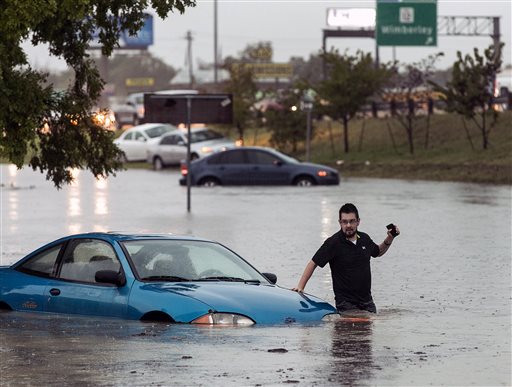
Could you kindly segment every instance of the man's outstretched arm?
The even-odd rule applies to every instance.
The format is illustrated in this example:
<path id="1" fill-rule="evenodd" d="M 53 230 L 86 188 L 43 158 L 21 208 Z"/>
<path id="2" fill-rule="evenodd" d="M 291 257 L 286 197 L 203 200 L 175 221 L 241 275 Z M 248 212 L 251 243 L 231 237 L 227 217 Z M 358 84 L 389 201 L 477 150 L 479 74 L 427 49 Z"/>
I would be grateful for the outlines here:
<path id="1" fill-rule="evenodd" d="M 297 287 L 291 289 L 295 291 L 302 293 L 307 283 L 308 282 L 317 266 L 315 262 L 311 260 L 307 265 L 301 277 L 297 286 Z"/>

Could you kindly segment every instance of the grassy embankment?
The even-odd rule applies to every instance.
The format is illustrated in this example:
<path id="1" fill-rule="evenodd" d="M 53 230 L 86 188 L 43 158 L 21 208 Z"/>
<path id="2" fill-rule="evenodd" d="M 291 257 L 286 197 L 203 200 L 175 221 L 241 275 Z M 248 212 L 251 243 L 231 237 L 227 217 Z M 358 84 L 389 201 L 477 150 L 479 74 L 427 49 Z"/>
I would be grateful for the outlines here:
<path id="1" fill-rule="evenodd" d="M 316 131 L 311 150 L 311 161 L 333 166 L 340 170 L 342 177 L 370 177 L 472 182 L 498 184 L 512 184 L 512 111 L 501 113 L 497 122 L 490 134 L 490 144 L 487 150 L 482 150 L 482 136 L 473 122 L 466 122 L 471 141 L 469 139 L 460 116 L 448 114 L 439 114 L 431 117 L 430 123 L 428 147 L 425 147 L 426 131 L 426 118 L 420 121 L 415 130 L 415 153 L 410 155 L 405 130 L 396 119 L 386 118 L 353 119 L 349 125 L 349 154 L 343 151 L 343 130 L 340 123 L 326 122 L 315 122 L 314 127 Z M 245 131 L 245 145 L 256 145 L 269 146 L 270 133 L 260 128 Z M 148 163 L 128 163 L 127 168 L 152 168 Z M 298 158 L 305 160 L 304 144 L 300 144 Z M 4 158 L 0 158 L 0 162 L 8 162 Z"/>
<path id="2" fill-rule="evenodd" d="M 344 177 L 372 177 L 472 182 L 500 184 L 512 184 L 512 112 L 500 113 L 497 123 L 490 133 L 490 143 L 487 150 L 482 150 L 482 134 L 473 122 L 466 122 L 469 139 L 460 116 L 448 114 L 438 114 L 430 118 L 429 140 L 426 148 L 427 119 L 422 119 L 418 122 L 414 135 L 414 154 L 410 154 L 405 130 L 396 119 L 389 118 L 373 119 L 353 119 L 349 125 L 349 153 L 343 153 L 343 128 L 340 123 L 318 122 L 314 124 L 316 133 L 311 150 L 311 161 L 336 166 Z M 269 134 L 259 129 L 255 142 L 254 131 L 249 131 L 246 136 L 246 145 L 268 145 Z M 304 159 L 304 148 L 297 157 Z"/>

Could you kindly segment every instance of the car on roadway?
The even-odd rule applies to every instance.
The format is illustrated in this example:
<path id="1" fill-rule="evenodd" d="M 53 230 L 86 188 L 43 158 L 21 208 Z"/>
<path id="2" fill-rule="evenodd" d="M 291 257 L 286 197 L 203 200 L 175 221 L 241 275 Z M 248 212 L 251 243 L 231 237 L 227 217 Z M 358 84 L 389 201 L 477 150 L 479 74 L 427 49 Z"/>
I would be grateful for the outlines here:
<path id="1" fill-rule="evenodd" d="M 339 174 L 336 169 L 323 165 L 300 161 L 271 148 L 263 147 L 242 147 L 223 151 L 200 160 L 196 160 L 190 164 L 190 172 L 184 163 L 181 167 L 182 175 L 180 185 L 187 185 L 187 174 L 190 174 L 191 185 L 207 186 L 226 185 L 291 185 L 302 186 L 325 185 L 339 185 Z"/>
<path id="2" fill-rule="evenodd" d="M 27 312 L 57 313 L 71 315 L 99 316 L 134 320 L 215 325 L 248 326 L 255 324 L 277 324 L 329 320 L 336 311 L 332 305 L 314 296 L 296 292 L 276 285 L 276 276 L 269 273 L 261 273 L 236 253 L 219 243 L 210 240 L 193 237 L 155 234 L 87 233 L 63 237 L 36 250 L 12 265 L 0 267 L 0 309 Z"/>
<path id="3" fill-rule="evenodd" d="M 169 132 L 177 130 L 175 126 L 169 124 L 157 123 L 147 123 L 141 125 L 135 126 L 128 129 L 119 136 L 114 142 L 123 152 L 124 161 L 145 161 L 147 157 L 148 144 L 159 139 L 160 137 Z"/>
<path id="4" fill-rule="evenodd" d="M 187 155 L 187 147 L 188 137 L 187 130 L 180 129 L 166 134 L 157 141 L 153 142 L 148 146 L 147 155 L 147 162 L 151 163 L 156 171 L 168 166 L 173 165 L 179 165 L 182 160 L 186 159 Z M 191 129 L 191 160 L 202 158 L 210 154 L 236 146 L 234 142 L 215 131 L 209 128 L 203 127 Z"/>

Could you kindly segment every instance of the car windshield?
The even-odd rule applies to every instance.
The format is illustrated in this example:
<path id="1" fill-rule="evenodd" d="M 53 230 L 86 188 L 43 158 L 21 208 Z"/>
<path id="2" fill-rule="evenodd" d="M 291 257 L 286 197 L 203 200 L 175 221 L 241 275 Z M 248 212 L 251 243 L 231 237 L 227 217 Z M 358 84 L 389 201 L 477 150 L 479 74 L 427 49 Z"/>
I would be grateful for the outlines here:
<path id="1" fill-rule="evenodd" d="M 177 240 L 134 240 L 121 242 L 129 256 L 138 277 L 144 281 L 220 281 L 260 283 L 269 283 L 266 279 L 251 266 L 240 257 L 228 249 L 217 243 L 201 241 Z"/>
<path id="2" fill-rule="evenodd" d="M 199 142 L 212 140 L 224 138 L 222 135 L 210 129 L 204 129 L 206 130 L 201 130 L 192 132 L 191 135 L 191 143 L 195 143 Z"/>
<path id="3" fill-rule="evenodd" d="M 145 130 L 145 132 L 149 138 L 154 138 L 162 136 L 164 134 L 176 129 L 176 127 L 169 125 L 165 124 L 167 125 L 162 125 L 153 127 Z"/>

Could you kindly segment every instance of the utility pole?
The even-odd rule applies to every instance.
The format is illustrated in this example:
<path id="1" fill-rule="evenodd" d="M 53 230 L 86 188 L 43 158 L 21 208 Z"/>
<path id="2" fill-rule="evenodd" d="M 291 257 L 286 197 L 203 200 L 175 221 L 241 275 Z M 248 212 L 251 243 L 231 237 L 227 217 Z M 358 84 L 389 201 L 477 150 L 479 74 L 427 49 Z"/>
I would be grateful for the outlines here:
<path id="1" fill-rule="evenodd" d="M 218 29 L 218 25 L 217 23 L 218 19 L 218 15 L 217 10 L 218 0 L 214 0 L 214 84 L 217 85 L 218 81 L 218 65 L 217 61 L 218 57 L 218 51 L 217 47 L 218 37 L 217 33 Z"/>
<path id="2" fill-rule="evenodd" d="M 193 70 L 192 49 L 192 43 L 193 39 L 191 31 L 187 31 L 186 37 L 185 38 L 187 41 L 187 60 L 189 68 L 189 84 L 191 89 L 193 88 L 194 82 Z"/>

